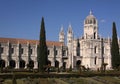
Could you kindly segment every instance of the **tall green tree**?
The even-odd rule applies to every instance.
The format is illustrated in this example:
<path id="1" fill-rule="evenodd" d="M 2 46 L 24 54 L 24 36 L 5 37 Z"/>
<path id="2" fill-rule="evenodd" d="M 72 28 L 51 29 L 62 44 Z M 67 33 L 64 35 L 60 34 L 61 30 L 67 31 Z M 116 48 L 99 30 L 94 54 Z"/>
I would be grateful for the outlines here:
<path id="1" fill-rule="evenodd" d="M 16 78 L 14 73 L 13 72 L 12 83 L 13 84 L 17 84 Z"/>
<path id="2" fill-rule="evenodd" d="M 119 65 L 120 67 L 120 61 L 119 48 L 118 44 L 117 33 L 116 26 L 115 22 L 113 22 L 112 33 L 112 42 L 111 49 L 112 63 L 112 68 L 114 69 L 118 68 Z"/>
<path id="3" fill-rule="evenodd" d="M 40 36 L 38 48 L 38 68 L 39 72 L 43 72 L 45 68 L 45 67 L 47 64 L 48 60 L 47 51 L 46 38 L 45 26 L 44 22 L 44 18 L 42 16 L 41 27 L 40 32 Z"/>

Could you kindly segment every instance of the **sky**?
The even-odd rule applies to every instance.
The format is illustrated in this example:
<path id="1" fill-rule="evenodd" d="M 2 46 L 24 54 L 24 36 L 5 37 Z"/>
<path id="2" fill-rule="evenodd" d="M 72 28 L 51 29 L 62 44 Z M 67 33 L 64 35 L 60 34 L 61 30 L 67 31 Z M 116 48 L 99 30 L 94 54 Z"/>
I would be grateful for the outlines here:
<path id="1" fill-rule="evenodd" d="M 102 37 L 109 38 L 107 37 L 112 37 L 112 23 L 115 22 L 116 24 L 118 38 L 120 35 L 120 0 L 0 0 L 0 37 L 14 38 L 18 38 L 29 39 L 38 40 L 39 38 L 40 28 L 42 16 L 43 18 L 44 16 L 46 35 L 46 39 L 50 41 L 58 41 L 59 39 L 59 33 L 62 25 L 64 28 L 65 35 L 67 35 L 68 25 L 71 24 L 74 33 L 74 37 L 77 38 L 81 37 L 83 34 L 83 30 L 84 26 L 83 24 L 84 20 L 89 14 L 90 10 L 92 11 L 93 15 L 97 18 L 99 27 L 99 33 Z"/>

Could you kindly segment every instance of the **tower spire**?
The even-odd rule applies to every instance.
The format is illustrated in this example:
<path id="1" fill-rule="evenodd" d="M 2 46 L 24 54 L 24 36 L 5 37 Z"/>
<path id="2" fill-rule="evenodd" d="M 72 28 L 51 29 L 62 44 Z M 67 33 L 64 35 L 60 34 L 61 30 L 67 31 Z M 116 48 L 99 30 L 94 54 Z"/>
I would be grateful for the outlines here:
<path id="1" fill-rule="evenodd" d="M 63 42 L 64 44 L 64 38 L 65 40 L 64 36 L 65 38 L 64 34 L 63 25 L 61 25 L 61 29 L 59 35 L 59 42 Z"/>
<path id="2" fill-rule="evenodd" d="M 92 15 L 92 11 L 90 9 L 90 15 Z"/>
<path id="3" fill-rule="evenodd" d="M 68 33 L 72 33 L 73 31 L 72 32 L 72 27 L 70 23 L 69 24 L 68 29 Z"/>
<path id="4" fill-rule="evenodd" d="M 61 32 L 64 32 L 63 27 L 63 25 L 61 25 Z"/>

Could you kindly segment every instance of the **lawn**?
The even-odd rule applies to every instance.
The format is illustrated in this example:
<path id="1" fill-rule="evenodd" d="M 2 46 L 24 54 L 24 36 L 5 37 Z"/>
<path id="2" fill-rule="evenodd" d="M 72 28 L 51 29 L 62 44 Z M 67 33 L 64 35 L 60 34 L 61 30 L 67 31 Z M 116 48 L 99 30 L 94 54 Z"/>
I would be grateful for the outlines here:
<path id="1" fill-rule="evenodd" d="M 17 79 L 16 78 L 17 84 L 120 84 L 120 77 L 115 77 L 105 76 L 103 77 L 97 76 L 93 77 L 86 77 L 72 78 L 28 78 L 30 77 L 26 78 Z M 12 84 L 12 80 L 11 79 L 7 79 L 2 83 L 5 84 Z"/>

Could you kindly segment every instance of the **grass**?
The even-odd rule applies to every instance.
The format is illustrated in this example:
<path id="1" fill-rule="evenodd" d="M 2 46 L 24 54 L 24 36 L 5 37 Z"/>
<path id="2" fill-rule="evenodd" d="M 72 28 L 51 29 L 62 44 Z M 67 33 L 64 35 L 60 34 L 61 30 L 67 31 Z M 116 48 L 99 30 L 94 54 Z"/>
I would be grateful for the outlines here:
<path id="1" fill-rule="evenodd" d="M 43 73 L 45 74 L 41 73 L 37 73 L 23 72 L 14 72 L 14 73 L 16 77 L 17 84 L 120 84 L 120 76 L 119 78 L 120 73 L 119 73 L 120 71 L 108 71 L 104 74 L 102 74 L 99 72 L 94 72 L 90 71 L 92 72 L 84 72 L 80 74 L 81 73 L 49 73 L 51 74 Z M 5 77 L 5 81 L 1 84 L 12 84 L 12 73 L 4 73 L 0 74 L 1 77 Z M 80 76 L 77 75 L 81 74 L 80 75 Z M 48 78 L 49 77 L 51 78 Z M 53 77 L 55 78 L 52 78 Z M 78 77 L 80 78 L 77 78 Z"/>
<path id="2" fill-rule="evenodd" d="M 28 78 L 30 77 L 27 78 L 17 79 L 17 84 L 120 84 L 120 78 L 118 77 L 113 77 L 107 76 L 101 77 L 98 76 L 94 77 L 87 77 L 73 78 Z M 12 79 L 7 79 L 1 84 L 12 84 Z"/>
<path id="3" fill-rule="evenodd" d="M 102 78 L 104 77 L 99 77 L 103 80 L 108 81 L 108 83 L 115 84 L 120 84 L 120 78 L 118 77 L 113 77 L 105 76 L 107 77 Z"/>

